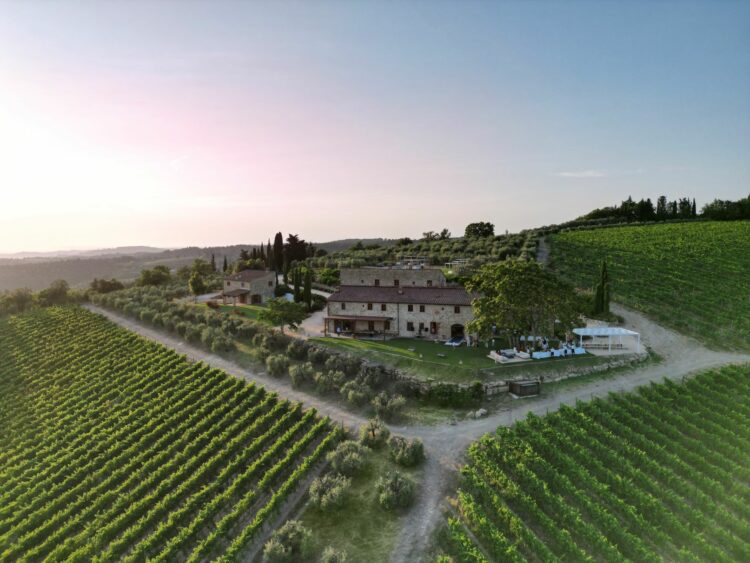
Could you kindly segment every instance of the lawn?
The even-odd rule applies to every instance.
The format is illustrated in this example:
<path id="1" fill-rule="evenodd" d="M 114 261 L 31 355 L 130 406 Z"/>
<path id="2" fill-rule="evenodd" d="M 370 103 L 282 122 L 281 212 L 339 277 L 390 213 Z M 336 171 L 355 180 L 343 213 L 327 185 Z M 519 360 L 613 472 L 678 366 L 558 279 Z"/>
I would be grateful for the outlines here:
<path id="1" fill-rule="evenodd" d="M 306 527 L 314 531 L 313 537 L 316 545 L 316 552 L 322 552 L 325 547 L 330 545 L 347 553 L 347 561 L 360 562 L 387 562 L 399 533 L 401 514 L 383 509 L 378 502 L 375 484 L 378 478 L 389 471 L 396 470 L 409 476 L 418 484 L 422 472 L 421 468 L 407 469 L 397 466 L 389 458 L 386 446 L 378 450 L 371 451 L 368 455 L 368 464 L 362 473 L 353 477 L 348 501 L 341 509 L 325 513 L 308 504 L 300 519 Z"/>
<path id="2" fill-rule="evenodd" d="M 529 362 L 498 364 L 486 357 L 490 349 L 483 344 L 476 348 L 463 346 L 458 348 L 453 348 L 430 341 L 402 338 L 383 341 L 328 337 L 311 339 L 336 350 L 346 351 L 354 355 L 381 362 L 422 378 L 431 378 L 453 382 L 466 382 L 516 378 L 521 375 L 535 377 L 558 373 L 573 364 L 585 367 L 608 362 L 606 358 L 589 355 L 565 359 L 536 360 Z"/>
<path id="3" fill-rule="evenodd" d="M 551 238 L 552 265 L 561 275 L 580 287 L 591 288 L 596 283 L 601 261 L 606 258 L 611 282 L 611 291 L 615 300 L 643 312 L 657 321 L 685 334 L 691 335 L 716 348 L 748 350 L 750 346 L 750 293 L 747 288 L 750 277 L 750 221 L 722 222 L 702 222 L 607 228 L 565 232 Z"/>
<path id="4" fill-rule="evenodd" d="M 234 306 L 230 305 L 220 305 L 219 308 L 220 311 L 232 314 L 240 314 L 248 318 L 256 321 L 263 322 L 258 317 L 259 312 L 264 310 L 264 307 L 257 305 L 238 305 Z"/>

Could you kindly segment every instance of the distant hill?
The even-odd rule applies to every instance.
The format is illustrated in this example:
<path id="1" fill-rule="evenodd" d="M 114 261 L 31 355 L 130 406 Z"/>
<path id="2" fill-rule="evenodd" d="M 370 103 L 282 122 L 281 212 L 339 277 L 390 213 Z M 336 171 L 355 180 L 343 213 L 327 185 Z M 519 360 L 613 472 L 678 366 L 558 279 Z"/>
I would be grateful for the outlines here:
<path id="1" fill-rule="evenodd" d="M 108 256 L 133 255 L 163 252 L 167 249 L 147 246 L 125 246 L 106 249 L 80 250 L 72 250 L 41 252 L 0 253 L 0 259 L 43 259 L 58 258 L 81 257 Z"/>

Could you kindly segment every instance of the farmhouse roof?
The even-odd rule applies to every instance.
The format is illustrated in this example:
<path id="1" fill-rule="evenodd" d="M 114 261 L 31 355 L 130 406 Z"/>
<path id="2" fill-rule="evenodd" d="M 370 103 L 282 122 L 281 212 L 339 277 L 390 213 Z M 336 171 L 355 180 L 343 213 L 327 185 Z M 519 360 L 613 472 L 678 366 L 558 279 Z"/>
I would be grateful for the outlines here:
<path id="1" fill-rule="evenodd" d="M 268 276 L 272 276 L 273 272 L 265 270 L 258 270 L 246 269 L 234 274 L 229 275 L 225 276 L 225 280 L 230 281 L 234 281 L 251 282 Z"/>
<path id="2" fill-rule="evenodd" d="M 414 286 L 394 287 L 354 286 L 340 286 L 338 290 L 331 295 L 328 300 L 334 302 L 398 303 L 417 304 L 450 305 L 471 305 L 471 301 L 478 296 L 470 295 L 463 287 L 418 287 Z"/>
<path id="3" fill-rule="evenodd" d="M 228 297 L 236 297 L 250 293 L 250 289 L 246 289 L 238 288 L 239 289 L 234 289 L 226 291 L 223 292 L 223 296 Z"/>

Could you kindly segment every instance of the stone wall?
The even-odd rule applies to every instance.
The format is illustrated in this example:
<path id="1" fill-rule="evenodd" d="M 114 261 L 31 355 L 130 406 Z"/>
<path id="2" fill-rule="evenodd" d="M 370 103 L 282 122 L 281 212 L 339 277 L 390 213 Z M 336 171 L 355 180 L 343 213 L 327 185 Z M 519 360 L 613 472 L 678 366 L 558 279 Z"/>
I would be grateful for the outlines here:
<path id="1" fill-rule="evenodd" d="M 446 280 L 440 268 L 355 268 L 347 269 L 341 269 L 340 276 L 340 285 L 363 286 L 374 286 L 391 287 L 396 285 L 396 279 L 399 286 L 436 287 L 442 287 L 446 286 Z"/>

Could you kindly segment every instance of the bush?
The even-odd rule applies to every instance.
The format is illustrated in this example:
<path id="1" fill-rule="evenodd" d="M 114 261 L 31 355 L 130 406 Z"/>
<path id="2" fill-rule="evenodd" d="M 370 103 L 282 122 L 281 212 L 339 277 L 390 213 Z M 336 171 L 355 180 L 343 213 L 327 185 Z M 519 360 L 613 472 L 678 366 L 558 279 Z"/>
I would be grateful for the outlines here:
<path id="1" fill-rule="evenodd" d="M 263 346 L 253 348 L 250 352 L 251 356 L 257 361 L 261 362 L 265 362 L 267 358 L 271 355 L 271 351 L 267 348 Z"/>
<path id="2" fill-rule="evenodd" d="M 316 388 L 319 393 L 328 393 L 333 392 L 339 389 L 345 380 L 344 372 L 338 371 L 327 371 L 325 372 L 319 372 L 315 374 Z"/>
<path id="3" fill-rule="evenodd" d="M 302 364 L 293 365 L 289 367 L 289 373 L 293 387 L 298 387 L 313 380 L 314 374 L 314 368 L 311 362 L 306 362 Z"/>
<path id="4" fill-rule="evenodd" d="M 269 374 L 275 377 L 279 377 L 286 374 L 288 372 L 289 362 L 288 357 L 281 355 L 271 355 L 266 358 L 266 367 Z"/>
<path id="5" fill-rule="evenodd" d="M 376 485 L 378 493 L 378 500 L 382 507 L 388 510 L 402 509 L 411 505 L 414 499 L 415 493 L 415 487 L 414 482 L 398 472 L 389 472 L 386 476 L 382 477 L 377 481 Z"/>
<path id="6" fill-rule="evenodd" d="M 349 377 L 355 377 L 359 372 L 362 361 L 348 354 L 336 354 L 329 356 L 325 363 L 325 368 L 330 371 L 340 371 Z"/>
<path id="7" fill-rule="evenodd" d="M 308 358 L 314 365 L 320 366 L 324 365 L 328 358 L 331 354 L 327 351 L 321 348 L 317 347 L 311 347 L 308 351 Z"/>
<path id="8" fill-rule="evenodd" d="M 394 375 L 389 369 L 382 365 L 378 364 L 363 364 L 360 369 L 357 379 L 361 382 L 375 389 L 379 389 L 387 385 L 390 381 L 394 379 Z"/>
<path id="9" fill-rule="evenodd" d="M 286 522 L 283 526 L 274 532 L 269 541 L 265 544 L 263 552 L 265 560 L 271 563 L 291 563 L 310 559 L 312 550 L 312 533 L 298 521 L 291 520 Z"/>
<path id="10" fill-rule="evenodd" d="M 340 390 L 341 395 L 350 403 L 357 406 L 361 406 L 367 403 L 371 399 L 373 392 L 366 384 L 355 381 L 349 381 L 342 386 Z"/>
<path id="11" fill-rule="evenodd" d="M 288 293 L 293 293 L 293 289 L 288 286 L 284 284 L 278 284 L 274 289 L 274 297 L 279 298 L 284 297 Z"/>
<path id="12" fill-rule="evenodd" d="M 329 462 L 334 470 L 342 474 L 352 476 L 362 469 L 365 463 L 365 448 L 359 443 L 350 440 L 346 440 L 338 444 L 335 450 L 328 453 L 326 458 Z"/>
<path id="13" fill-rule="evenodd" d="M 321 558 L 320 563 L 347 563 L 347 556 L 346 552 L 337 550 L 331 546 L 327 546 L 323 552 Z"/>
<path id="14" fill-rule="evenodd" d="M 332 509 L 341 507 L 345 501 L 351 484 L 351 480 L 339 474 L 327 474 L 322 477 L 318 477 L 312 482 L 309 492 L 311 502 L 318 508 L 323 511 L 327 511 Z"/>
<path id="15" fill-rule="evenodd" d="M 390 451 L 390 457 L 398 464 L 407 467 L 415 466 L 422 462 L 425 457 L 423 443 L 418 439 L 407 440 L 406 438 L 398 436 L 393 436 L 388 440 L 388 444 Z"/>
<path id="16" fill-rule="evenodd" d="M 390 395 L 384 391 L 382 391 L 372 399 L 371 403 L 375 411 L 378 416 L 389 420 L 395 418 L 405 406 L 406 402 L 405 398 L 399 395 Z"/>
<path id="17" fill-rule="evenodd" d="M 383 445 L 388 439 L 390 435 L 390 431 L 378 417 L 371 419 L 365 424 L 360 427 L 360 442 L 364 445 L 376 449 Z"/>
<path id="18" fill-rule="evenodd" d="M 303 341 L 299 339 L 293 339 L 287 347 L 286 352 L 289 357 L 293 359 L 300 360 L 306 360 L 307 358 L 308 348 L 307 344 Z"/>

